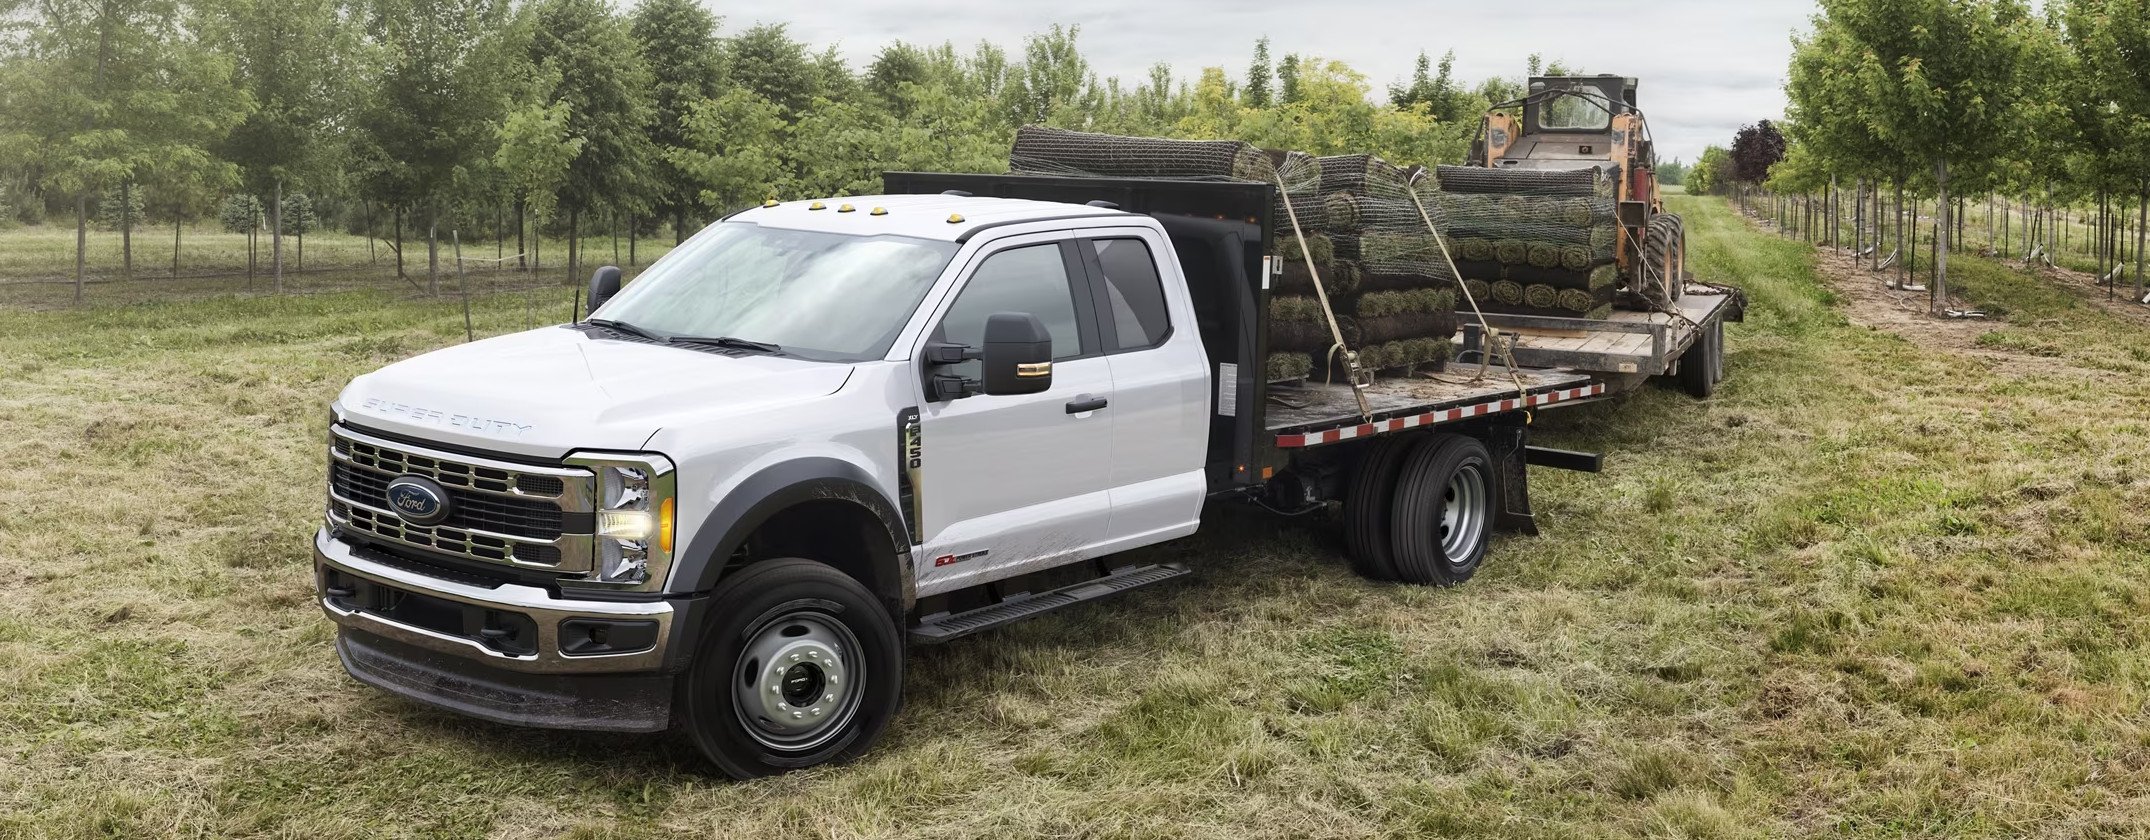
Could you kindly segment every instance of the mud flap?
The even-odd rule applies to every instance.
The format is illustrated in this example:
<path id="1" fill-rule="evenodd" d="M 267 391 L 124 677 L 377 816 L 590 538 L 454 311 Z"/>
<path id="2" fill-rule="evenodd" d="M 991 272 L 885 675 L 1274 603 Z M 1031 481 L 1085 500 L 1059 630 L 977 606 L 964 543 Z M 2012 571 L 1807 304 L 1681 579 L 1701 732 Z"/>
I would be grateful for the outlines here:
<path id="1" fill-rule="evenodd" d="M 1534 536 L 1539 533 L 1529 503 L 1527 473 L 1528 426 L 1519 424 L 1502 424 L 1488 427 L 1485 439 L 1491 454 L 1498 482 L 1494 526 L 1500 530 L 1517 532 Z"/>

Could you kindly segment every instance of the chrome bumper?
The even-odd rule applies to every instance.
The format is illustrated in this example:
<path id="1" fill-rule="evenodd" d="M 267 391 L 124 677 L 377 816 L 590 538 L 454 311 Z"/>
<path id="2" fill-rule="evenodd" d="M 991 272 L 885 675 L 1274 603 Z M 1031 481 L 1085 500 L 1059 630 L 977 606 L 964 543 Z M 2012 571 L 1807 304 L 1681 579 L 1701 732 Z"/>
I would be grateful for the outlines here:
<path id="1" fill-rule="evenodd" d="M 434 577 L 366 559 L 324 527 L 315 536 L 316 585 L 321 584 L 321 565 L 390 588 L 452 602 L 527 616 L 534 623 L 537 636 L 534 653 L 518 654 L 499 651 L 474 639 L 407 624 L 358 609 L 344 609 L 325 593 L 319 593 L 320 604 L 330 619 L 338 624 L 425 649 L 481 661 L 496 667 L 527 673 L 561 674 L 654 671 L 663 664 L 674 614 L 671 603 L 590 601 L 555 598 L 545 588 L 506 583 L 490 588 Z M 655 645 L 647 650 L 624 653 L 573 654 L 564 652 L 559 632 L 563 621 L 579 618 L 657 622 Z"/>

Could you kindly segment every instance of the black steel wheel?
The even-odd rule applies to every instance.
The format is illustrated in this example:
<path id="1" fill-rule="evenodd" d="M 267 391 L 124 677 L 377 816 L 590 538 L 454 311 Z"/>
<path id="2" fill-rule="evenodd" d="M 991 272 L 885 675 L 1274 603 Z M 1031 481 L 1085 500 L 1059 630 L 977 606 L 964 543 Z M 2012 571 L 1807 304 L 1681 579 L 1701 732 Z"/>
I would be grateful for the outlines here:
<path id="1" fill-rule="evenodd" d="M 899 706 L 904 664 L 901 631 L 878 600 L 859 582 L 826 564 L 786 557 L 757 563 L 728 575 L 712 592 L 707 621 L 690 670 L 679 679 L 674 718 L 704 755 L 726 774 L 744 780 L 804 767 L 856 758 L 873 745 Z"/>
<path id="2" fill-rule="evenodd" d="M 1393 559 L 1399 578 L 1405 582 L 1443 586 L 1456 586 L 1473 576 L 1485 554 L 1491 533 L 1497 484 L 1489 452 L 1481 441 L 1452 433 L 1428 437 L 1413 447 L 1398 476 L 1390 529 Z"/>
<path id="3" fill-rule="evenodd" d="M 1352 476 L 1344 507 L 1344 533 L 1348 558 L 1355 573 L 1372 580 L 1393 581 L 1398 579 L 1390 544 L 1390 518 L 1398 473 L 1416 437 L 1386 436 L 1367 442 Z"/>

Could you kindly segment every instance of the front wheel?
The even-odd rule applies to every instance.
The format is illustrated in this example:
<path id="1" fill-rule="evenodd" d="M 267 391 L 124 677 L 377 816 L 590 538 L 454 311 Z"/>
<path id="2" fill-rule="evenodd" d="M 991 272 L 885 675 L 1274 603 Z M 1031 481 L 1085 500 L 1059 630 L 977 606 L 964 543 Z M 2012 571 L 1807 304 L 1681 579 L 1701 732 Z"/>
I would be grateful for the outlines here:
<path id="1" fill-rule="evenodd" d="M 691 668 L 679 681 L 678 722 L 706 757 L 731 777 L 747 779 L 860 756 L 875 742 L 898 707 L 905 661 L 898 628 L 881 604 L 858 581 L 827 565 L 788 557 L 752 564 L 722 580 L 710 598 L 709 619 Z"/>
<path id="2" fill-rule="evenodd" d="M 1401 581 L 1452 587 L 1471 578 L 1483 559 L 1490 536 L 1496 485 L 1490 454 L 1484 444 L 1474 438 L 1442 433 L 1420 442 L 1406 458 L 1397 481 L 1390 524 L 1392 558 Z"/>

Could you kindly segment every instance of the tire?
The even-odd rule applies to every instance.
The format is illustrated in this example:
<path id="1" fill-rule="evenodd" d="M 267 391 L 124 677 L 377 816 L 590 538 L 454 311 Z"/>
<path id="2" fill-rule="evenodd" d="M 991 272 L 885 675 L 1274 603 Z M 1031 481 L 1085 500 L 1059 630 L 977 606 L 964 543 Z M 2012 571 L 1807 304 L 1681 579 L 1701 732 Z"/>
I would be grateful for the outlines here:
<path id="1" fill-rule="evenodd" d="M 1412 449 L 1401 470 L 1394 495 L 1390 537 L 1394 562 L 1400 580 L 1445 587 L 1463 583 L 1473 576 L 1484 556 L 1491 533 L 1497 481 L 1488 449 L 1479 440 L 1454 434 L 1441 434 L 1428 438 Z"/>
<path id="2" fill-rule="evenodd" d="M 1678 362 L 1678 378 L 1683 389 L 1691 396 L 1697 399 L 1707 399 L 1713 396 L 1716 385 L 1722 378 L 1722 322 L 1713 322 L 1709 329 L 1703 331 Z"/>
<path id="3" fill-rule="evenodd" d="M 1376 439 L 1368 444 L 1354 471 L 1345 501 L 1344 528 L 1347 556 L 1354 571 L 1365 578 L 1381 581 L 1398 580 L 1390 544 L 1390 518 L 1398 472 L 1416 439 L 1391 436 Z"/>
<path id="4" fill-rule="evenodd" d="M 1653 217 L 1646 228 L 1640 263 L 1637 272 L 1638 293 L 1651 304 L 1668 305 L 1678 300 L 1684 289 L 1684 246 L 1683 223 L 1676 214 L 1660 213 Z"/>
<path id="5" fill-rule="evenodd" d="M 733 778 L 750 779 L 820 764 L 853 760 L 873 746 L 899 706 L 905 661 L 900 629 L 875 597 L 855 579 L 825 564 L 796 557 L 757 562 L 724 578 L 714 590 L 692 665 L 678 682 L 674 719 L 711 763 Z"/>

